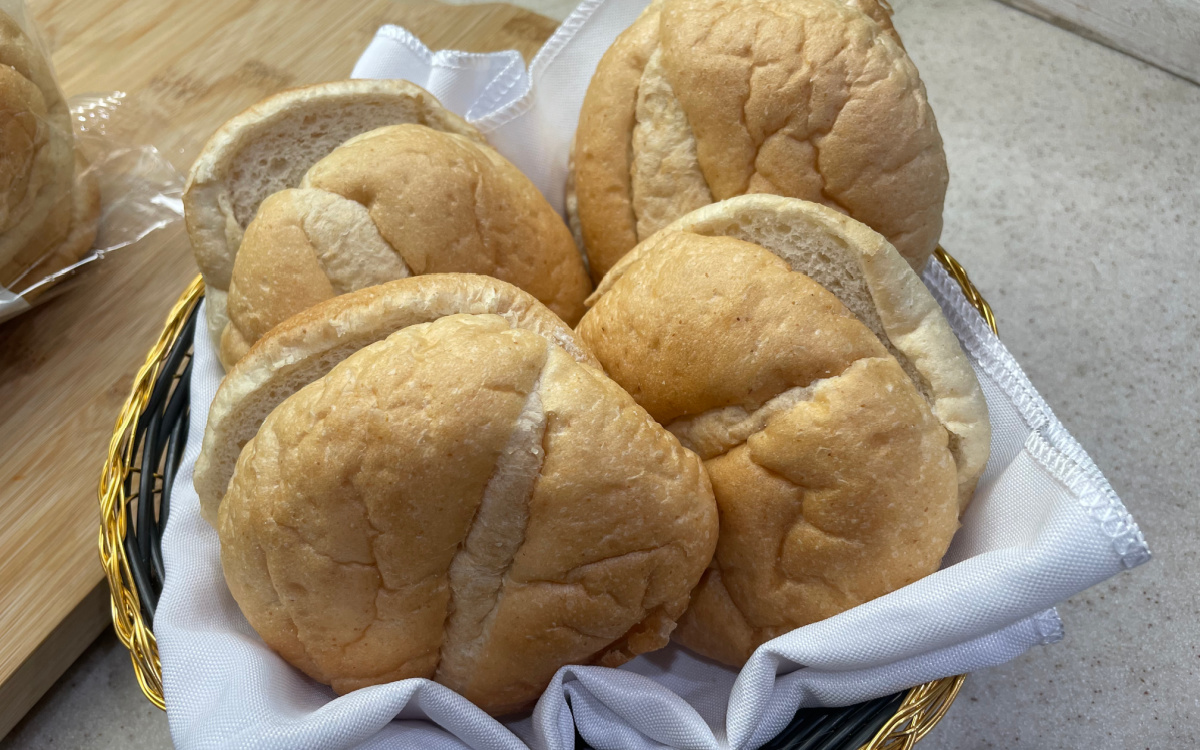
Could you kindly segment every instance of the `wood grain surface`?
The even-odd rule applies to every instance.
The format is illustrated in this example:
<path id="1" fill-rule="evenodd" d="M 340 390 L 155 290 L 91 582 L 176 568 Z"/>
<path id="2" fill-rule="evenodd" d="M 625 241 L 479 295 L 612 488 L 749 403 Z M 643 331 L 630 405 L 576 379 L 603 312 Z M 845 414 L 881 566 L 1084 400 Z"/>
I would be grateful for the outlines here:
<path id="1" fill-rule="evenodd" d="M 178 224 L 87 267 L 50 301 L 0 326 L 0 734 L 1 738 L 105 626 L 108 607 L 97 550 L 99 472 L 117 415 L 136 370 L 161 329 L 167 310 L 196 271 L 182 226 Z M 226 119 L 268 94 L 285 87 L 345 77 L 380 24 L 405 25 L 431 47 L 484 51 L 517 49 L 529 60 L 557 25 L 552 20 L 509 5 L 448 6 L 436 3 L 377 0 L 31 0 L 31 10 L 51 50 L 62 87 L 68 95 L 123 90 L 138 118 L 133 127 L 184 172 L 208 136 Z"/>

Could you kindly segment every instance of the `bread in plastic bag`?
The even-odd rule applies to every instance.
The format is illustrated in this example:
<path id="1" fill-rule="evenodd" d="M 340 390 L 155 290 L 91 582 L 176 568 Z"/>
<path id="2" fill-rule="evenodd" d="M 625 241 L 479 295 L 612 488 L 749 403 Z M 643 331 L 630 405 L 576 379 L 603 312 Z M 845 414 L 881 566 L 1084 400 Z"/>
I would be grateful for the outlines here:
<path id="1" fill-rule="evenodd" d="M 56 79 L 47 51 L 29 18 L 23 0 L 0 0 L 0 321 L 9 318 L 46 299 L 54 286 L 80 267 L 181 218 L 182 175 L 145 138 L 144 129 L 113 125 L 133 121 L 129 99 L 123 92 L 66 99 Z"/>

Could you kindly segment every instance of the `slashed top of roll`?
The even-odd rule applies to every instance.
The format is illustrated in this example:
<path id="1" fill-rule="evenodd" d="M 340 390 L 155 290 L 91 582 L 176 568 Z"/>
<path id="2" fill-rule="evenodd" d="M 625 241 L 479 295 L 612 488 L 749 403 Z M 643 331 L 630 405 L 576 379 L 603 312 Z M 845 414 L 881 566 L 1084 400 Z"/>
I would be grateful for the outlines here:
<path id="1" fill-rule="evenodd" d="M 669 225 L 628 253 L 611 269 L 588 301 L 589 307 L 612 288 L 630 266 L 678 233 L 737 238 L 764 247 L 835 295 L 873 333 L 901 365 L 950 435 L 950 448 L 957 465 L 960 507 L 966 507 L 990 454 L 990 426 L 986 402 L 973 369 L 937 303 L 912 268 L 880 234 L 830 208 L 805 201 L 763 194 L 737 197 L 696 210 Z"/>
<path id="2" fill-rule="evenodd" d="M 194 485 L 200 497 L 202 516 L 213 525 L 242 448 L 254 436 L 267 416 L 291 394 L 322 376 L 353 353 L 401 329 L 456 314 L 494 314 L 509 320 L 512 325 L 544 335 L 577 361 L 600 369 L 598 363 L 578 340 L 570 328 L 533 297 L 510 284 L 488 277 L 469 274 L 437 274 L 397 280 L 336 297 L 293 316 L 261 338 L 225 376 L 211 405 L 202 448 L 194 473 Z"/>
<path id="3" fill-rule="evenodd" d="M 430 273 L 463 272 L 494 276 L 528 291 L 568 323 L 576 323 L 584 311 L 583 301 L 592 289 L 583 262 L 566 226 L 531 181 L 506 159 L 485 144 L 416 124 L 387 126 L 353 137 L 312 166 L 297 188 L 278 191 L 263 201 L 244 235 L 235 263 L 226 303 L 229 322 L 221 337 L 220 357 L 227 368 L 237 361 L 261 335 L 293 314 L 329 297 L 391 280 Z"/>
<path id="4" fill-rule="evenodd" d="M 218 338 L 226 323 L 224 300 L 243 233 L 261 203 L 268 195 L 298 185 L 309 168 L 344 142 L 357 135 L 386 125 L 416 123 L 483 143 L 487 142 L 473 126 L 443 107 L 434 96 L 408 81 L 355 79 L 321 83 L 283 91 L 266 98 L 228 121 L 209 138 L 193 165 L 184 192 L 185 221 L 196 259 L 205 279 L 208 295 L 207 314 L 210 334 Z"/>
<path id="5" fill-rule="evenodd" d="M 576 134 L 568 201 L 597 281 L 626 251 L 664 225 L 703 204 L 749 193 L 770 193 L 823 203 L 864 222 L 886 236 L 914 268 L 921 269 L 938 242 L 948 175 L 941 139 L 919 75 L 900 42 L 885 6 L 873 0 L 810 0 L 800 3 L 773 0 L 665 0 L 654 4 L 618 38 L 599 63 L 584 101 Z"/>

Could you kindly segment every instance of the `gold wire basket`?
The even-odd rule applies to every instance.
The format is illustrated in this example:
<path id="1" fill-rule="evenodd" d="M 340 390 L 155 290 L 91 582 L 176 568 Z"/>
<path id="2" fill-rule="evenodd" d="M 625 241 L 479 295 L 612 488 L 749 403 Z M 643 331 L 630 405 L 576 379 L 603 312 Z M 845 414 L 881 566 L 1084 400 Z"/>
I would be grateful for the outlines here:
<path id="1" fill-rule="evenodd" d="M 159 540 L 167 517 L 171 484 L 186 441 L 190 367 L 190 346 L 197 308 L 205 290 L 199 277 L 182 294 L 167 317 L 164 329 L 135 377 L 132 389 L 119 414 L 100 479 L 99 496 L 101 515 L 99 551 L 111 593 L 112 616 L 117 636 L 130 651 L 135 673 L 144 695 L 155 705 L 165 709 L 161 665 L 151 623 L 163 575 Z M 765 748 L 777 750 L 802 747 L 821 750 L 909 750 L 939 722 L 955 699 L 966 677 L 962 675 L 930 682 L 896 695 L 840 709 L 805 709 Z M 992 310 L 970 280 L 964 268 L 940 246 L 934 255 L 994 332 L 998 330 Z"/>

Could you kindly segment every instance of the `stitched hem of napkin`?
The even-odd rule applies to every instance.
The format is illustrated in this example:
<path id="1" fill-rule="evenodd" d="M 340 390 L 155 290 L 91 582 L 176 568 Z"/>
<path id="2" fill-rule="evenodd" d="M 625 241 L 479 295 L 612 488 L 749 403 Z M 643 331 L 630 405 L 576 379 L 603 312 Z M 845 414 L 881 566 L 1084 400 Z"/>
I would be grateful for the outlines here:
<path id="1" fill-rule="evenodd" d="M 1086 472 L 1085 468 L 1057 447 L 1040 432 L 1031 432 L 1025 443 L 1026 450 L 1045 470 L 1066 486 L 1106 535 L 1112 539 L 1116 550 L 1126 567 L 1131 568 L 1149 560 L 1150 554 L 1144 539 L 1132 517 L 1118 500 L 1114 503 Z"/>
<path id="2" fill-rule="evenodd" d="M 516 77 L 526 82 L 526 89 L 520 96 L 494 112 L 486 114 L 473 124 L 483 132 L 488 133 L 514 119 L 528 110 L 532 104 L 532 94 L 536 79 L 558 56 L 592 18 L 599 7 L 608 0 L 584 0 L 563 22 L 540 50 L 530 65 L 528 75 Z M 488 97 L 492 101 L 498 100 L 500 96 Z M 511 89 L 511 83 L 501 95 Z"/>
<path id="3" fill-rule="evenodd" d="M 490 121 L 491 113 L 516 85 L 524 83 L 526 90 L 522 94 L 522 98 L 528 99 L 532 88 L 529 75 L 526 71 L 523 58 L 518 54 L 515 59 L 511 60 L 484 89 L 479 99 L 472 105 L 464 117 L 482 132 L 486 133 L 498 126 Z"/>
<path id="4" fill-rule="evenodd" d="M 435 53 L 409 31 L 403 27 L 391 24 L 379 27 L 376 36 L 384 36 L 403 45 L 431 67 L 455 69 L 487 68 L 498 53 L 474 53 L 456 50 L 443 50 Z M 519 53 L 514 53 L 518 58 Z"/>
<path id="5" fill-rule="evenodd" d="M 1032 621 L 1034 626 L 1037 631 L 1043 645 L 1060 642 L 1064 637 L 1064 627 L 1056 608 L 1050 608 L 1033 616 Z"/>
<path id="6" fill-rule="evenodd" d="M 1150 560 L 1151 553 L 1140 529 L 1109 483 L 1082 447 L 1067 431 L 1041 396 L 1037 392 L 1002 342 L 993 334 L 975 308 L 968 303 L 959 286 L 938 263 L 929 263 L 922 278 L 933 291 L 965 349 L 975 361 L 1013 401 L 1019 413 L 1032 432 L 1025 446 L 1036 460 L 1070 490 L 1087 513 L 1112 542 L 1125 567 L 1131 568 Z"/>
<path id="7" fill-rule="evenodd" d="M 384 25 L 377 31 L 376 38 L 384 37 L 405 47 L 431 69 L 464 70 L 487 69 L 499 55 L 508 61 L 483 87 L 479 99 L 472 103 L 463 117 L 469 122 L 474 122 L 496 107 L 514 86 L 527 79 L 523 57 L 517 52 L 512 50 L 490 53 L 473 53 L 456 50 L 443 50 L 435 53 L 417 37 L 405 28 L 394 25 Z"/>

